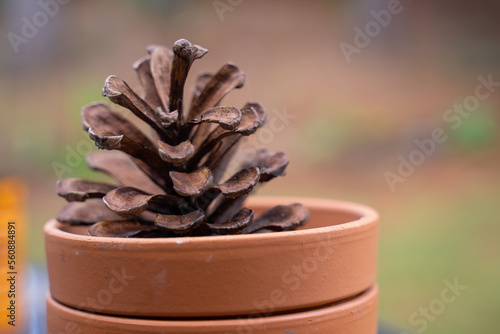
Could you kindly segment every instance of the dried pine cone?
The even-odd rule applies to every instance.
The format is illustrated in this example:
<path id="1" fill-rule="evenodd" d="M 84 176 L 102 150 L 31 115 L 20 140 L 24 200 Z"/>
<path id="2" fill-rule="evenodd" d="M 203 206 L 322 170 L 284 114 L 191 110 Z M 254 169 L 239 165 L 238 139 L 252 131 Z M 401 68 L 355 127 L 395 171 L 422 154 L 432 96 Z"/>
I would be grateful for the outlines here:
<path id="1" fill-rule="evenodd" d="M 108 184 L 78 179 L 64 179 L 57 184 L 57 194 L 70 201 L 59 213 L 57 219 L 63 223 L 78 224 L 91 224 L 88 234 L 96 236 L 131 237 L 160 237 L 184 235 L 234 234 L 295 229 L 309 219 L 309 213 L 303 205 L 277 206 L 254 220 L 253 210 L 241 207 L 248 195 L 259 182 L 266 182 L 284 173 L 289 161 L 284 153 L 261 150 L 241 164 L 239 171 L 227 177 L 229 165 L 244 137 L 253 134 L 266 121 L 266 112 L 259 103 L 247 103 L 242 109 L 218 105 L 223 97 L 232 90 L 243 86 L 245 74 L 233 64 L 226 64 L 215 74 L 202 73 L 198 76 L 188 113 L 183 111 L 184 86 L 189 69 L 194 60 L 208 53 L 206 49 L 182 39 L 174 44 L 173 50 L 160 46 L 149 46 L 147 55 L 133 64 L 144 90 L 143 99 L 123 81 L 115 76 L 106 78 L 103 94 L 113 102 L 129 110 L 154 130 L 149 138 L 133 124 L 105 103 L 95 103 L 84 107 L 81 114 L 83 127 L 98 147 L 104 150 L 88 154 L 86 160 L 91 169 L 103 172 L 115 178 L 118 184 Z"/>

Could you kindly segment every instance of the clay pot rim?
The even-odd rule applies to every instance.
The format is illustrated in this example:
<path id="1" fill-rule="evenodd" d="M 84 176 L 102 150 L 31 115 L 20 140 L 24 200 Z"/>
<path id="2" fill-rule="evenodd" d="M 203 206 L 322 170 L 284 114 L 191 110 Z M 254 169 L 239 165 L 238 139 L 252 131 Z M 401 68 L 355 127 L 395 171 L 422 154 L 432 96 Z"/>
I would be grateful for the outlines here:
<path id="1" fill-rule="evenodd" d="M 367 289 L 359 294 L 353 297 L 309 310 L 299 310 L 283 314 L 272 315 L 265 315 L 260 317 L 250 316 L 238 316 L 238 318 L 220 319 L 202 319 L 204 320 L 192 319 L 173 318 L 165 319 L 153 319 L 91 313 L 73 308 L 60 303 L 56 300 L 48 292 L 46 299 L 47 303 L 63 312 L 68 313 L 73 317 L 86 318 L 91 314 L 94 321 L 119 324 L 124 325 L 130 324 L 142 326 L 163 326 L 167 325 L 186 329 L 191 328 L 195 329 L 207 326 L 221 327 L 221 329 L 237 327 L 237 326 L 268 325 L 318 318 L 331 317 L 340 318 L 357 314 L 360 315 L 370 306 L 372 302 L 377 302 L 379 291 L 379 286 L 375 283 Z"/>
<path id="2" fill-rule="evenodd" d="M 138 245 L 143 247 L 147 245 L 166 245 L 191 244 L 196 243 L 197 245 L 210 244 L 216 242 L 221 242 L 225 244 L 229 244 L 233 243 L 240 244 L 245 241 L 260 240 L 273 241 L 285 238 L 312 236 L 321 233 L 329 233 L 342 232 L 342 234 L 347 234 L 354 233 L 361 228 L 369 226 L 378 221 L 379 217 L 378 213 L 372 208 L 368 206 L 354 202 L 322 198 L 306 197 L 280 196 L 252 196 L 246 203 L 250 208 L 254 207 L 262 207 L 271 202 L 278 202 L 282 204 L 303 203 L 309 210 L 325 209 L 359 216 L 359 218 L 348 222 L 322 227 L 308 228 L 291 231 L 283 231 L 275 233 L 263 233 L 232 235 L 202 236 L 192 237 L 186 236 L 182 237 L 160 238 L 128 238 L 96 237 L 77 234 L 62 230 L 57 226 L 61 223 L 54 219 L 47 222 L 44 227 L 44 233 L 48 236 L 54 237 L 69 241 L 77 241 L 83 243 L 116 244 L 118 243 L 133 246 Z"/>

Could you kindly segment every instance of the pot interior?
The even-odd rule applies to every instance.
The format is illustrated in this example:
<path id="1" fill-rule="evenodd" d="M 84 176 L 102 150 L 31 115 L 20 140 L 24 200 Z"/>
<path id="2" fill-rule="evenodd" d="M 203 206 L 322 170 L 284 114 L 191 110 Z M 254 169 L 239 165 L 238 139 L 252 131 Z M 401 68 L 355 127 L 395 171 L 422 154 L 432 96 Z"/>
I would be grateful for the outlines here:
<path id="1" fill-rule="evenodd" d="M 311 213 L 311 217 L 308 223 L 298 229 L 301 230 L 324 227 L 346 223 L 358 220 L 363 217 L 363 213 L 348 205 L 335 207 L 320 205 L 316 202 L 320 202 L 324 200 L 304 199 L 299 198 L 294 200 L 293 198 L 282 197 L 282 202 L 280 203 L 285 205 L 300 202 L 304 203 Z M 269 203 L 262 201 L 262 197 L 249 198 L 248 207 L 254 210 L 257 217 L 259 215 L 269 208 Z M 89 226 L 80 226 L 65 224 L 59 224 L 58 227 L 61 231 L 79 235 L 87 235 L 87 233 Z"/>

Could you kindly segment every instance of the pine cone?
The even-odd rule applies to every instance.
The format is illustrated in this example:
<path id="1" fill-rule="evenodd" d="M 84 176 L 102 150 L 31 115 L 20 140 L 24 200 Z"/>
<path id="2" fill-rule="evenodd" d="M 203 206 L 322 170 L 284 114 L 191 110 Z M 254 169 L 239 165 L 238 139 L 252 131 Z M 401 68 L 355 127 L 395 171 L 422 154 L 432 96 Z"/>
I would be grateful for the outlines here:
<path id="1" fill-rule="evenodd" d="M 86 160 L 89 168 L 111 175 L 118 184 L 108 184 L 79 179 L 65 179 L 57 183 L 57 194 L 70 201 L 59 213 L 57 219 L 63 223 L 91 225 L 88 235 L 122 237 L 163 237 L 185 235 L 231 234 L 289 230 L 295 229 L 309 219 L 309 213 L 303 205 L 277 206 L 254 220 L 254 211 L 242 206 L 249 194 L 257 185 L 284 174 L 289 161 L 285 153 L 261 150 L 241 163 L 238 171 L 231 175 L 228 168 L 244 138 L 256 132 L 266 121 L 266 112 L 259 103 L 247 103 L 242 109 L 218 105 L 223 97 L 232 90 L 243 86 L 245 74 L 233 64 L 225 64 L 216 74 L 202 73 L 197 78 L 189 110 L 184 112 L 184 86 L 191 63 L 207 53 L 206 49 L 181 39 L 174 44 L 173 51 L 163 46 L 149 46 L 147 55 L 133 65 L 144 90 L 142 98 L 123 81 L 115 76 L 108 76 L 102 93 L 113 102 L 129 110 L 152 129 L 150 136 L 145 135 L 141 130 L 105 103 L 96 103 L 83 107 L 81 114 L 83 127 L 98 147 L 103 150 L 88 154 Z"/>

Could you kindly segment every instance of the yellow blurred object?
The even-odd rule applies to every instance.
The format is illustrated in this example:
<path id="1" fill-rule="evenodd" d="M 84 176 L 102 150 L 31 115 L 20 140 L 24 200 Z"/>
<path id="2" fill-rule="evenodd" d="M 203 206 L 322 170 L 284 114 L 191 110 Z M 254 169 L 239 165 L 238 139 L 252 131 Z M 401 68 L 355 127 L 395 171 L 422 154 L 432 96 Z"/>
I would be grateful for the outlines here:
<path id="1" fill-rule="evenodd" d="M 26 310 L 22 306 L 22 298 L 24 298 L 22 290 L 21 281 L 25 268 L 25 260 L 23 245 L 23 239 L 26 221 L 25 206 L 27 191 L 26 186 L 22 180 L 14 178 L 0 179 L 0 333 L 23 333 L 23 322 Z"/>

